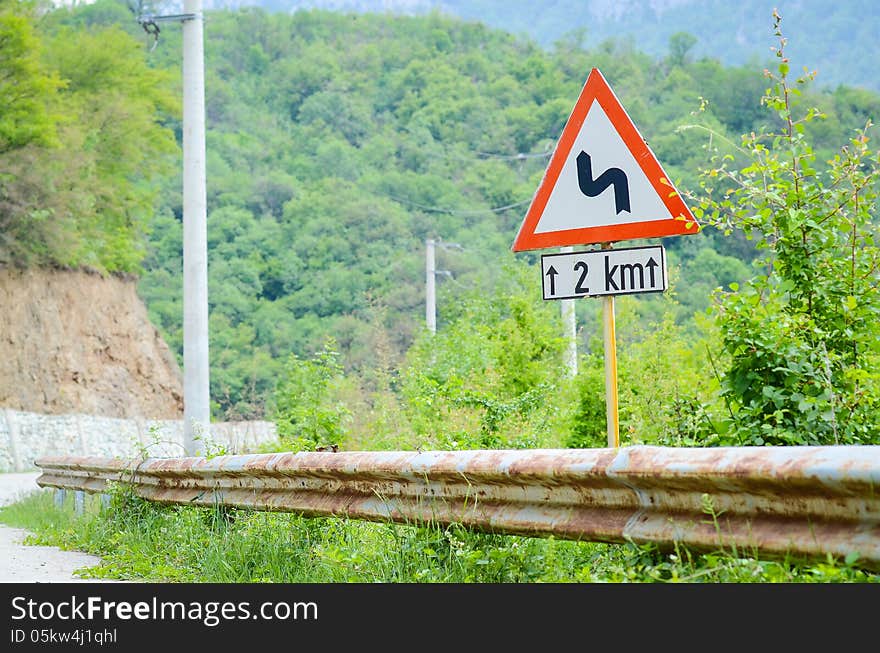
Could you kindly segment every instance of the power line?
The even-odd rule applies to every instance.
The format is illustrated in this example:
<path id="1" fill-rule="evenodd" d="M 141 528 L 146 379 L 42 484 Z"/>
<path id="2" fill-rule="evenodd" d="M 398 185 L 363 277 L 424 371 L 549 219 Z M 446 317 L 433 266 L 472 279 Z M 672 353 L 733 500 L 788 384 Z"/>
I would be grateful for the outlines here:
<path id="1" fill-rule="evenodd" d="M 524 153 L 520 152 L 512 154 L 502 153 L 494 153 L 478 151 L 473 151 L 471 156 L 455 154 L 445 150 L 441 143 L 435 142 L 437 149 L 431 152 L 431 156 L 434 156 L 452 160 L 467 161 L 496 160 L 523 160 L 537 158 L 547 158 L 553 154 L 553 147 L 547 147 L 543 152 L 534 152 Z M 411 127 L 404 125 L 403 129 L 411 134 L 419 136 Z"/>
<path id="2" fill-rule="evenodd" d="M 520 160 L 534 158 L 548 158 L 552 153 L 552 151 L 547 151 L 539 153 L 518 153 L 514 155 L 510 155 L 487 153 L 476 151 L 473 153 L 484 159 L 515 160 Z"/>
<path id="3" fill-rule="evenodd" d="M 448 152 L 435 152 L 431 155 L 450 160 L 466 161 L 470 162 L 477 161 L 497 160 L 510 161 L 519 161 L 538 158 L 546 158 L 552 155 L 552 150 L 543 152 L 535 153 L 500 154 L 474 151 L 472 156 L 467 156 L 459 155 Z"/>
<path id="4" fill-rule="evenodd" d="M 389 193 L 385 194 L 394 201 L 405 203 L 416 207 L 426 211 L 449 214 L 450 215 L 472 215 L 486 213 L 497 213 L 524 205 L 530 202 L 532 198 L 504 206 L 484 209 L 453 209 L 441 207 L 424 205 L 407 199 L 395 196 Z"/>

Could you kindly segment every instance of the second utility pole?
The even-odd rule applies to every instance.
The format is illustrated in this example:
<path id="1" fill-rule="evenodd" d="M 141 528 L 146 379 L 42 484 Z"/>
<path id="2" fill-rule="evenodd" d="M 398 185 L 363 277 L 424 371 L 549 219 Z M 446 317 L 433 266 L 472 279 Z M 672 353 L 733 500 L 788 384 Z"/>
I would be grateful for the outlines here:
<path id="1" fill-rule="evenodd" d="M 434 239 L 426 239 L 426 323 L 429 330 L 432 334 L 436 333 L 436 288 L 435 243 Z"/>

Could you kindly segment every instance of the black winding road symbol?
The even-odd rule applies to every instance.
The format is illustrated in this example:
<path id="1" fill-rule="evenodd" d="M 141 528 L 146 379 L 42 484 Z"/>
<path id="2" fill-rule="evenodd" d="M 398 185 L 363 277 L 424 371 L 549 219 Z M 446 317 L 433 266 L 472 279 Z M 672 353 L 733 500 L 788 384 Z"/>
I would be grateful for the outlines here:
<path id="1" fill-rule="evenodd" d="M 583 194 L 589 197 L 596 197 L 610 186 L 614 186 L 616 213 L 623 211 L 631 212 L 627 177 L 624 171 L 616 167 L 607 169 L 594 180 L 592 175 L 591 156 L 582 150 L 576 159 L 579 188 Z"/>

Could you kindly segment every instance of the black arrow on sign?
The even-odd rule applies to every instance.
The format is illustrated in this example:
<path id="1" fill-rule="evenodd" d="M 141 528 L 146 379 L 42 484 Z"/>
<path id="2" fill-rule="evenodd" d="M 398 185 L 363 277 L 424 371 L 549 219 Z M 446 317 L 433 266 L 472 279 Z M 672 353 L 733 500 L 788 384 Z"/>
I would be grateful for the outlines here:
<path id="1" fill-rule="evenodd" d="M 555 295 L 555 278 L 558 273 L 552 265 L 551 266 L 544 275 L 549 277 L 550 285 L 550 296 Z"/>
<path id="2" fill-rule="evenodd" d="M 652 256 L 646 263 L 645 265 L 648 269 L 650 274 L 650 283 L 652 288 L 655 287 L 655 268 L 660 266 L 659 265 Z"/>
<path id="3" fill-rule="evenodd" d="M 582 193 L 589 197 L 598 196 L 610 186 L 614 186 L 616 213 L 623 211 L 631 212 L 627 177 L 624 171 L 618 168 L 609 168 L 601 174 L 594 180 L 592 176 L 591 157 L 583 149 L 576 159 L 579 187 Z"/>

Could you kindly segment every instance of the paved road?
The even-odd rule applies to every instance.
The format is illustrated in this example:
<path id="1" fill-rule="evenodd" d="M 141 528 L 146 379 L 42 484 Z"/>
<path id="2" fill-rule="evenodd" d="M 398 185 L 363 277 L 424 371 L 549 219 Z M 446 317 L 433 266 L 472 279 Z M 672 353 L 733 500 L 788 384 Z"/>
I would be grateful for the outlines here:
<path id="1" fill-rule="evenodd" d="M 57 582 L 108 582 L 79 578 L 73 575 L 74 570 L 100 564 L 100 558 L 80 552 L 72 551 L 64 551 L 56 547 L 26 545 L 22 543 L 28 532 L 22 529 L 12 528 L 0 523 L 0 582 L 50 583 Z M 33 473 L 12 473 L 0 474 L 0 505 L 8 505 L 27 493 L 40 490 L 35 481 L 40 472 Z"/>

